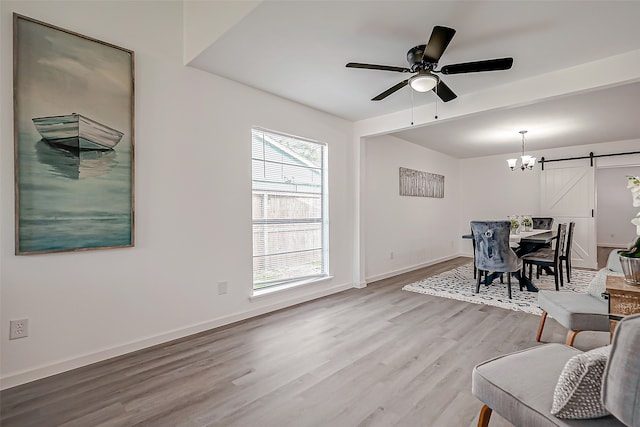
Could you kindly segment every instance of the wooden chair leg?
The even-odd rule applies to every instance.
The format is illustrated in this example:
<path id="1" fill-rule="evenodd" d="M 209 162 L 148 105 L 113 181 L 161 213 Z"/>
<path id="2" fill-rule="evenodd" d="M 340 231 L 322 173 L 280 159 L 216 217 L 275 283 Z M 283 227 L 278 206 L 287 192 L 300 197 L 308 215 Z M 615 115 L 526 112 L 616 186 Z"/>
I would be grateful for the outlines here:
<path id="1" fill-rule="evenodd" d="M 477 275 L 476 290 L 476 294 L 479 293 L 480 286 L 482 275 L 482 270 L 480 270 L 478 269 Z"/>
<path id="2" fill-rule="evenodd" d="M 575 339 L 578 333 L 582 331 L 577 331 L 573 330 L 569 329 L 571 330 L 568 330 L 566 340 L 566 345 L 573 346 Z"/>
<path id="3" fill-rule="evenodd" d="M 488 426 L 492 412 L 492 409 L 487 406 L 488 405 L 483 405 L 480 411 L 479 417 L 478 420 L 478 427 L 488 427 Z"/>
<path id="4" fill-rule="evenodd" d="M 557 291 L 559 291 L 559 280 L 557 272 L 557 269 L 554 275 L 555 285 L 556 292 Z"/>
<path id="5" fill-rule="evenodd" d="M 569 256 L 566 261 L 566 268 L 567 282 L 570 283 L 571 275 L 571 261 Z"/>
<path id="6" fill-rule="evenodd" d="M 511 273 L 509 272 L 507 272 L 507 281 L 508 295 L 509 299 L 512 299 L 511 279 Z"/>
<path id="7" fill-rule="evenodd" d="M 537 343 L 538 342 L 540 342 L 547 315 L 547 312 L 543 310 L 540 321 L 536 338 Z"/>

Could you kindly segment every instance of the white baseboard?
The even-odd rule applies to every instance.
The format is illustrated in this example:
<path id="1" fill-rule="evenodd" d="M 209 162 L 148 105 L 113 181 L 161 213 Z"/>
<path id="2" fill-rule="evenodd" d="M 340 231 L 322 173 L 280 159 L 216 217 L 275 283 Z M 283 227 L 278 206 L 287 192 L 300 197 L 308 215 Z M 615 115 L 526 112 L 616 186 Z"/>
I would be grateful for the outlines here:
<path id="1" fill-rule="evenodd" d="M 603 243 L 597 243 L 597 245 L 595 246 L 602 247 L 606 247 L 622 249 L 628 249 L 629 244 L 623 244 Z"/>
<path id="2" fill-rule="evenodd" d="M 103 349 L 97 351 L 12 374 L 0 378 L 0 390 L 2 390 L 54 375 L 84 366 L 168 342 L 202 332 L 261 315 L 304 302 L 309 301 L 336 293 L 356 287 L 351 283 L 331 287 L 315 292 L 297 295 L 293 297 L 243 312 L 225 316 L 183 328 L 177 329 L 123 344 Z"/>
<path id="3" fill-rule="evenodd" d="M 462 256 L 466 257 L 468 256 L 472 257 L 472 255 L 458 253 L 456 254 L 432 260 L 426 262 L 405 267 L 395 270 L 380 274 L 374 276 L 366 277 L 366 283 L 370 283 L 381 280 L 401 274 L 412 271 L 456 258 Z"/>

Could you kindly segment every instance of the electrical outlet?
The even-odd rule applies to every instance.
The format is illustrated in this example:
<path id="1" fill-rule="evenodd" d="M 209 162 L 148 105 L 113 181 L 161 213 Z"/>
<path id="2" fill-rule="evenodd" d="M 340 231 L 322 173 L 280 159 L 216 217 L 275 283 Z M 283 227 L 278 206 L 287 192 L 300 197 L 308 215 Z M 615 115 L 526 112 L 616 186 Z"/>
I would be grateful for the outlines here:
<path id="1" fill-rule="evenodd" d="M 17 320 L 10 320 L 10 334 L 9 339 L 11 340 L 16 339 L 23 338 L 28 336 L 28 319 L 21 319 Z"/>
<path id="2" fill-rule="evenodd" d="M 222 295 L 227 294 L 228 286 L 228 282 L 224 281 L 218 283 L 218 295 Z"/>

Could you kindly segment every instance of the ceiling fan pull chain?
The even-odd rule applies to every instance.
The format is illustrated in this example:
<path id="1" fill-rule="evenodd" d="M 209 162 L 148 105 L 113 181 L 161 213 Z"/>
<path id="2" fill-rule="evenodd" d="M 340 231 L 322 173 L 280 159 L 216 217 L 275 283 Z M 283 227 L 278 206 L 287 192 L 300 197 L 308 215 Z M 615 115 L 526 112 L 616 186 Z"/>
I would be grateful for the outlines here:
<path id="1" fill-rule="evenodd" d="M 437 96 L 436 98 L 435 107 L 435 115 L 434 117 L 437 121 L 438 117 L 438 86 L 435 87 L 435 92 Z"/>
<path id="2" fill-rule="evenodd" d="M 411 92 L 411 125 L 414 125 L 414 99 L 413 90 L 409 92 Z"/>

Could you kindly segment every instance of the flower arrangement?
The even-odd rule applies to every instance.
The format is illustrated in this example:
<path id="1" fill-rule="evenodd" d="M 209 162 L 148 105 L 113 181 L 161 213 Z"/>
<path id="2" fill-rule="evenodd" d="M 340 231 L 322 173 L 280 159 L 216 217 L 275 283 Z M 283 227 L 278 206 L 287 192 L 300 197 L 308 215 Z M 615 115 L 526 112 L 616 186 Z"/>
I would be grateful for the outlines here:
<path id="1" fill-rule="evenodd" d="M 507 216 L 510 221 L 511 229 L 511 233 L 514 234 L 519 234 L 520 228 L 520 221 L 518 217 L 519 216 L 513 215 L 515 216 Z"/>
<path id="2" fill-rule="evenodd" d="M 635 285 L 640 285 L 640 211 L 630 222 L 636 226 L 636 231 L 637 237 L 634 243 L 631 244 L 628 250 L 619 252 L 619 257 L 626 282 Z M 634 207 L 640 207 L 640 178 L 637 176 L 628 176 L 627 188 L 631 190 Z"/>
<path id="3" fill-rule="evenodd" d="M 635 240 L 626 252 L 622 252 L 621 255 L 627 257 L 640 258 L 640 211 L 631 221 L 632 224 L 636 225 L 636 232 L 639 237 Z M 640 177 L 636 176 L 628 176 L 627 188 L 631 190 L 632 196 L 632 203 L 634 207 L 640 207 Z"/>

